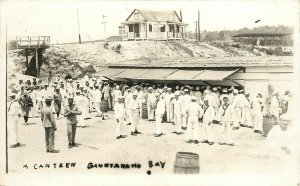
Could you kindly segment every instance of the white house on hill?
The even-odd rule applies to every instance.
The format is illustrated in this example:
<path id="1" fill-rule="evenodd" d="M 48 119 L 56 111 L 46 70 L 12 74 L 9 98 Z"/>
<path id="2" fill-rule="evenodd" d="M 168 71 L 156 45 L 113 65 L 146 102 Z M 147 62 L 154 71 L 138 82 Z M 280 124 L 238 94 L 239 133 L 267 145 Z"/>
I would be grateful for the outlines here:
<path id="1" fill-rule="evenodd" d="M 187 39 L 187 28 L 188 24 L 182 22 L 182 17 L 177 15 L 176 11 L 153 11 L 147 10 L 135 9 L 129 16 L 126 21 L 122 23 L 123 28 L 122 29 L 122 36 L 123 40 L 172 40 Z"/>

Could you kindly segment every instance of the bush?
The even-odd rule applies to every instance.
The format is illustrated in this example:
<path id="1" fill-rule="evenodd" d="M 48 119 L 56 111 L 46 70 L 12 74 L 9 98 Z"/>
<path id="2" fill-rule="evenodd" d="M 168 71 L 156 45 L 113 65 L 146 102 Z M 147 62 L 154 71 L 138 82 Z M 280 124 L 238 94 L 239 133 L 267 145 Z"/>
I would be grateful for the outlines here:
<path id="1" fill-rule="evenodd" d="M 120 53 L 121 48 L 121 44 L 117 44 L 119 45 L 116 45 L 115 49 L 114 47 L 115 52 Z"/>
<path id="2" fill-rule="evenodd" d="M 108 49 L 109 45 L 107 41 L 104 45 L 104 48 L 107 49 Z"/>

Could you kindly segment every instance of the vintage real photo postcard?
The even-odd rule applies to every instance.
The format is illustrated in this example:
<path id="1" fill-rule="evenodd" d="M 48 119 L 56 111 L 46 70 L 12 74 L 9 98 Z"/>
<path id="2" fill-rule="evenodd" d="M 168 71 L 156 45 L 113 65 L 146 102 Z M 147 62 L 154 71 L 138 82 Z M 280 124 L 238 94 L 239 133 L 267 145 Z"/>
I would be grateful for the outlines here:
<path id="1" fill-rule="evenodd" d="M 297 76 L 299 57 L 299 1 L 255 1 L 251 0 L 237 1 L 222 0 L 208 1 L 142 1 L 26 0 L 1 0 L 1 9 L 1 167 L 0 185 L 284 185 L 300 185 L 300 152 L 299 143 L 300 129 L 297 118 L 297 106 L 299 102 L 299 80 Z M 54 181 L 45 181 L 51 177 Z"/>

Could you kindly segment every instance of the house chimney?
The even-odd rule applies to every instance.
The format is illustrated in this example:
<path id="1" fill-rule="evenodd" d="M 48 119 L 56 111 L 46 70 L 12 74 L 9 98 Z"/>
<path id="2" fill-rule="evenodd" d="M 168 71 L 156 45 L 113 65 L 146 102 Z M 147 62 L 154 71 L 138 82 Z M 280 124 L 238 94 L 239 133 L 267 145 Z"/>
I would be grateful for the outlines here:
<path id="1" fill-rule="evenodd" d="M 180 22 L 182 22 L 182 11 L 180 9 Z"/>

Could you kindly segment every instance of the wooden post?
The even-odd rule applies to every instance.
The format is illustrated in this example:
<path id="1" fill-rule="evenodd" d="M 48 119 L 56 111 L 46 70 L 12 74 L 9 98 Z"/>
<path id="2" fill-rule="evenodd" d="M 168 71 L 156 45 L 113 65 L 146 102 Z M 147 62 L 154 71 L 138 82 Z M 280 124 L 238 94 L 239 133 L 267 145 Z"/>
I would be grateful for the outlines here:
<path id="1" fill-rule="evenodd" d="M 201 41 L 200 28 L 200 10 L 198 10 L 198 37 L 199 43 Z"/>
<path id="2" fill-rule="evenodd" d="M 177 38 L 177 26 L 174 22 L 174 37 Z"/>
<path id="3" fill-rule="evenodd" d="M 38 49 L 37 47 L 35 51 L 36 59 L 36 66 L 37 74 L 37 78 L 39 78 L 39 73 L 38 60 Z"/>
<path id="4" fill-rule="evenodd" d="M 147 21 L 145 22 L 146 26 L 145 24 L 146 34 L 146 39 L 148 39 L 148 28 Z"/>
<path id="5" fill-rule="evenodd" d="M 197 30 L 197 21 L 194 23 L 196 23 L 195 34 L 195 38 L 197 43 L 197 35 L 198 37 Z"/>
<path id="6" fill-rule="evenodd" d="M 25 49 L 26 61 L 26 69 L 28 69 L 28 53 L 27 49 Z"/>

